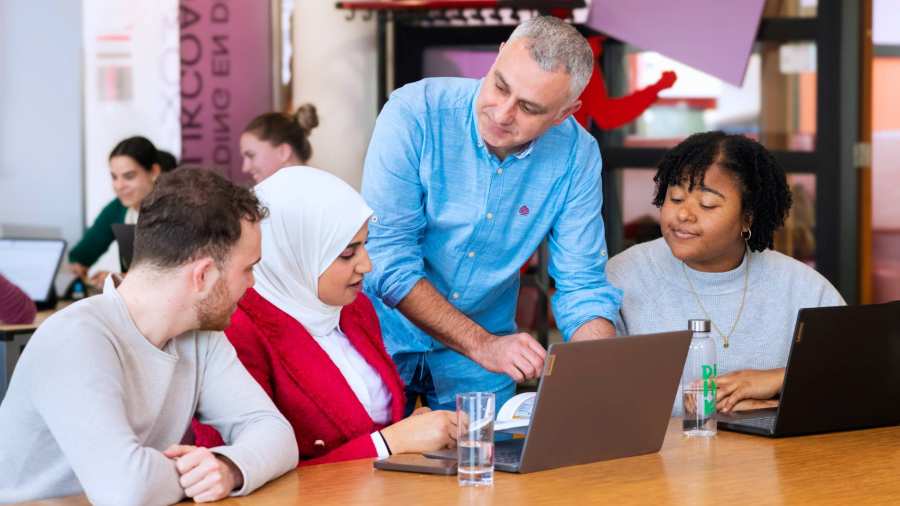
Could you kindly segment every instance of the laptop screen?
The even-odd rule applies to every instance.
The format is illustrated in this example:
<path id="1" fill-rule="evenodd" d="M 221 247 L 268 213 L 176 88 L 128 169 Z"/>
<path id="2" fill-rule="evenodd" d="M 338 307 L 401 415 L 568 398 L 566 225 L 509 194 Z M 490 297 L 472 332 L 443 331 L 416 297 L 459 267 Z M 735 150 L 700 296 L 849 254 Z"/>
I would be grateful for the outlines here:
<path id="1" fill-rule="evenodd" d="M 0 273 L 23 290 L 34 302 L 41 302 L 47 299 L 56 275 L 66 244 L 64 240 L 27 239 L 8 239 L 0 239 Z"/>

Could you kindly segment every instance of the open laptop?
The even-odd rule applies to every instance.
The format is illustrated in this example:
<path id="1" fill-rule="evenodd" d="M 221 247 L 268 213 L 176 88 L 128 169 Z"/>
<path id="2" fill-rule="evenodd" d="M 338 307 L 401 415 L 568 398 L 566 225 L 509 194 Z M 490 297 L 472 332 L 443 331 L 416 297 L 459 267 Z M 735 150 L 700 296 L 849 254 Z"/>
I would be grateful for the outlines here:
<path id="1" fill-rule="evenodd" d="M 554 344 L 549 348 L 537 394 L 528 432 L 525 438 L 495 442 L 495 470 L 523 473 L 657 452 L 663 443 L 691 337 L 689 331 L 667 333 L 605 339 L 592 341 Z M 457 459 L 457 450 L 424 454 L 433 458 Z"/>
<path id="2" fill-rule="evenodd" d="M 121 272 L 127 272 L 132 261 L 134 246 L 135 228 L 135 224 L 121 224 L 117 223 L 111 225 L 114 236 L 118 246 L 119 256 Z"/>
<path id="3" fill-rule="evenodd" d="M 30 239 L 2 238 L 0 242 L 0 273 L 24 291 L 35 303 L 39 309 L 48 309 L 54 307 L 56 303 L 56 294 L 54 283 L 67 243 L 61 239 Z"/>
<path id="4" fill-rule="evenodd" d="M 801 309 L 798 313 L 781 396 L 778 408 L 728 415 L 718 414 L 718 427 L 725 430 L 776 437 L 859 429 L 900 424 L 900 301 L 882 304 Z"/>

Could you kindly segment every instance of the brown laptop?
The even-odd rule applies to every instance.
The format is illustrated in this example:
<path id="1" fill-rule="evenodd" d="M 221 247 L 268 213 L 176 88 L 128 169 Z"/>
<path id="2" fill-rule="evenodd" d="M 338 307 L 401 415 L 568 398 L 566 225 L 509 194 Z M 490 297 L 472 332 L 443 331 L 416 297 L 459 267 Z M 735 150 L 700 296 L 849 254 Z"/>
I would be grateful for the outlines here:
<path id="1" fill-rule="evenodd" d="M 495 442 L 495 468 L 500 471 L 524 473 L 657 452 L 663 443 L 691 337 L 688 331 L 613 338 L 592 341 L 554 344 L 550 346 L 536 398 L 527 436 L 523 438 Z M 430 457 L 456 459 L 456 451 L 425 454 Z"/>

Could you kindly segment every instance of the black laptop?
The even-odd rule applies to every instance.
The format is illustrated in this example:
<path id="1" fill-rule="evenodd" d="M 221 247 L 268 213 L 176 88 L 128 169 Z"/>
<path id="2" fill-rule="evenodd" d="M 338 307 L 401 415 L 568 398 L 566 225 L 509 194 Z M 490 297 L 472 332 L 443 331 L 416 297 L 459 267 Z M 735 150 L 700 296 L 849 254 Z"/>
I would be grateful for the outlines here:
<path id="1" fill-rule="evenodd" d="M 118 246 L 120 264 L 121 272 L 124 273 L 128 271 L 133 257 L 133 251 L 135 232 L 135 224 L 112 224 L 112 230 Z"/>
<path id="2" fill-rule="evenodd" d="M 729 415 L 719 414 L 719 429 L 773 437 L 777 437 L 860 429 L 900 424 L 900 301 L 881 304 L 803 309 L 799 311 L 778 408 Z"/>

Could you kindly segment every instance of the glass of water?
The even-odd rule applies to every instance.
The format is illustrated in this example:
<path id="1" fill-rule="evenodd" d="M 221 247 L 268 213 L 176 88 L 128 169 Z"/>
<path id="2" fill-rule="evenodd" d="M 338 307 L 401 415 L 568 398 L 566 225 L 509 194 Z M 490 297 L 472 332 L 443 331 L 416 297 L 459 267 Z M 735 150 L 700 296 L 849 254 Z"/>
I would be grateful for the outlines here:
<path id="1" fill-rule="evenodd" d="M 494 470 L 494 435 L 495 397 L 493 393 L 477 392 L 457 394 L 456 399 L 458 426 L 458 478 L 460 486 L 483 486 L 492 485 Z"/>
<path id="2" fill-rule="evenodd" d="M 699 384 L 689 384 L 683 391 L 683 433 L 688 436 L 700 436 L 707 437 L 716 435 L 717 427 L 715 416 L 715 406 L 716 400 L 715 389 L 705 388 Z"/>

